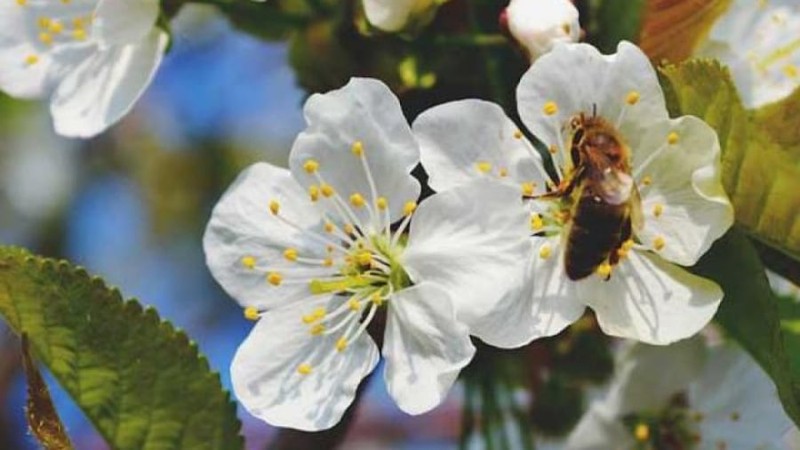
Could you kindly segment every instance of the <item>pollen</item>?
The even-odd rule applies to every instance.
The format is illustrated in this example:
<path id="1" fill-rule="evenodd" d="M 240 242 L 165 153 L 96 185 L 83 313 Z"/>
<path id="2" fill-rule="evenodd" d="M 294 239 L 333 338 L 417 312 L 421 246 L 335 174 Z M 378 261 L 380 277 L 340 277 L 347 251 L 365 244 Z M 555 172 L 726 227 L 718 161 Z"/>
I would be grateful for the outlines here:
<path id="1" fill-rule="evenodd" d="M 269 205 L 270 212 L 274 215 L 278 215 L 278 214 L 280 210 L 280 203 L 276 200 L 272 200 Z"/>
<path id="2" fill-rule="evenodd" d="M 309 364 L 305 363 L 298 365 L 297 372 L 301 375 L 309 375 L 312 371 L 312 366 Z"/>
<path id="3" fill-rule="evenodd" d="M 314 202 L 318 201 L 320 193 L 319 187 L 315 185 L 311 185 L 309 188 L 309 196 L 311 201 Z"/>
<path id="4" fill-rule="evenodd" d="M 652 184 L 652 179 L 650 176 L 646 176 L 642 178 L 641 182 L 643 186 L 648 186 Z"/>
<path id="5" fill-rule="evenodd" d="M 637 441 L 641 442 L 645 442 L 649 440 L 650 436 L 650 431 L 649 426 L 643 423 L 639 423 L 641 424 L 637 424 L 634 430 L 634 436 Z"/>
<path id="6" fill-rule="evenodd" d="M 627 94 L 626 99 L 626 103 L 630 105 L 634 105 L 638 103 L 640 99 L 640 93 L 637 91 L 632 91 Z"/>
<path id="7" fill-rule="evenodd" d="M 558 106 L 555 102 L 551 101 L 549 101 L 544 104 L 543 109 L 543 113 L 548 116 L 550 116 L 554 115 L 558 113 Z"/>
<path id="8" fill-rule="evenodd" d="M 361 307 L 361 304 L 359 300 L 355 298 L 351 298 L 348 302 L 348 306 L 351 310 L 355 311 L 359 311 Z"/>
<path id="9" fill-rule="evenodd" d="M 293 248 L 289 248 L 284 251 L 283 255 L 286 260 L 291 261 L 296 261 L 298 257 L 298 251 Z"/>
<path id="10" fill-rule="evenodd" d="M 403 212 L 405 216 L 408 216 L 414 213 L 417 207 L 417 203 L 412 201 L 408 201 L 410 202 L 406 202 L 403 208 Z"/>
<path id="11" fill-rule="evenodd" d="M 313 159 L 307 159 L 303 165 L 303 169 L 309 174 L 313 174 L 316 173 L 319 168 L 319 162 Z"/>
<path id="12" fill-rule="evenodd" d="M 347 348 L 348 344 L 348 342 L 346 338 L 342 337 L 337 340 L 335 347 L 338 352 L 342 352 Z"/>
<path id="13" fill-rule="evenodd" d="M 608 262 L 604 262 L 597 267 L 596 271 L 599 276 L 603 278 L 607 278 L 611 275 L 612 271 L 612 267 Z"/>
<path id="14" fill-rule="evenodd" d="M 31 54 L 27 56 L 26 57 L 24 61 L 27 66 L 31 66 L 34 65 L 39 62 L 39 58 L 36 54 Z"/>
<path id="15" fill-rule="evenodd" d="M 256 264 L 256 259 L 252 256 L 244 256 L 241 260 L 241 264 L 246 268 L 251 270 L 255 268 Z"/>
<path id="16" fill-rule="evenodd" d="M 328 233 L 333 233 L 335 229 L 335 227 L 333 223 L 329 222 L 325 222 L 325 223 L 323 226 L 324 231 Z"/>
<path id="17" fill-rule="evenodd" d="M 382 211 L 387 210 L 388 206 L 388 200 L 384 197 L 380 197 L 376 200 L 377 208 Z"/>
<path id="18" fill-rule="evenodd" d="M 334 262 L 333 263 L 333 259 L 329 257 L 330 258 L 325 258 L 322 263 L 323 266 L 326 267 L 332 267 Z"/>
<path id="19" fill-rule="evenodd" d="M 371 295 L 370 299 L 372 303 L 379 307 L 382 306 L 383 302 L 383 298 L 381 294 L 378 292 L 376 292 Z"/>
<path id="20" fill-rule="evenodd" d="M 278 286 L 282 283 L 283 279 L 283 277 L 280 273 L 276 272 L 270 272 L 267 276 L 267 280 L 270 284 L 274 286 Z"/>
<path id="21" fill-rule="evenodd" d="M 552 250 L 550 246 L 546 244 L 540 248 L 539 254 L 540 258 L 545 260 L 549 258 L 552 254 Z"/>
<path id="22" fill-rule="evenodd" d="M 371 252 L 367 251 L 363 251 L 356 254 L 355 258 L 358 264 L 362 266 L 370 266 L 373 260 L 373 256 Z"/>
<path id="23" fill-rule="evenodd" d="M 25 6 L 27 4 L 27 0 L 16 0 L 17 5 L 21 6 Z"/>
<path id="24" fill-rule="evenodd" d="M 800 74 L 800 70 L 797 66 L 792 64 L 788 64 L 783 68 L 783 72 L 786 77 L 791 78 L 797 78 Z"/>
<path id="25" fill-rule="evenodd" d="M 350 202 L 354 207 L 359 208 L 363 207 L 366 203 L 366 202 L 363 196 L 359 193 L 355 193 L 350 196 Z"/>
<path id="26" fill-rule="evenodd" d="M 533 183 L 526 182 L 521 184 L 521 188 L 522 192 L 523 195 L 529 197 L 533 195 L 535 187 Z"/>
<path id="27" fill-rule="evenodd" d="M 653 243 L 653 247 L 656 251 L 660 251 L 665 247 L 666 243 L 664 238 L 660 236 L 659 236 L 654 239 Z"/>
<path id="28" fill-rule="evenodd" d="M 558 151 L 558 147 L 555 145 L 550 145 L 548 148 L 549 153 L 554 154 L 556 154 Z"/>
<path id="29" fill-rule="evenodd" d="M 73 39 L 77 41 L 81 41 L 86 40 L 87 36 L 86 30 L 82 29 L 76 29 L 72 31 L 72 35 Z"/>
<path id="30" fill-rule="evenodd" d="M 530 226 L 533 231 L 537 231 L 541 230 L 544 226 L 544 223 L 542 217 L 538 214 L 535 213 L 531 215 L 530 222 Z"/>
<path id="31" fill-rule="evenodd" d="M 62 23 L 58 21 L 51 21 L 50 25 L 49 26 L 49 31 L 54 34 L 59 34 L 63 31 L 63 27 L 64 28 Z"/>
<path id="32" fill-rule="evenodd" d="M 314 325 L 313 325 L 310 330 L 310 334 L 314 336 L 318 336 L 323 334 L 326 329 L 325 324 L 319 323 Z"/>
<path id="33" fill-rule="evenodd" d="M 343 230 L 345 233 L 349 235 L 353 235 L 355 233 L 355 229 L 353 225 L 348 223 L 343 226 Z"/>
<path id="34" fill-rule="evenodd" d="M 499 176 L 502 178 L 504 178 L 508 176 L 508 169 L 504 168 L 500 168 L 498 172 Z"/>
<path id="35" fill-rule="evenodd" d="M 327 184 L 323 184 L 320 186 L 320 190 L 323 196 L 327 198 L 331 197 L 335 192 L 332 186 L 331 186 Z"/>
<path id="36" fill-rule="evenodd" d="M 258 311 L 257 308 L 253 307 L 248 307 L 244 309 L 244 317 L 248 320 L 252 321 L 256 321 L 258 320 L 260 316 Z"/>
<path id="37" fill-rule="evenodd" d="M 39 34 L 39 39 L 42 43 L 46 45 L 50 45 L 53 43 L 53 39 L 52 35 L 46 32 L 43 32 Z"/>
<path id="38" fill-rule="evenodd" d="M 676 132 L 672 132 L 668 134 L 667 140 L 670 145 L 674 145 L 678 143 L 680 139 L 679 134 Z"/>
<path id="39" fill-rule="evenodd" d="M 664 208 L 662 204 L 658 203 L 660 204 L 655 204 L 653 208 L 653 215 L 656 217 L 660 217 L 663 213 Z"/>
<path id="40" fill-rule="evenodd" d="M 513 137 L 516 139 L 521 139 L 523 138 L 523 134 L 521 130 L 518 129 L 514 131 Z"/>
<path id="41" fill-rule="evenodd" d="M 42 16 L 38 18 L 37 23 L 39 27 L 43 30 L 45 30 L 49 29 L 51 23 L 51 19 L 46 16 Z"/>
<path id="42" fill-rule="evenodd" d="M 476 167 L 478 171 L 484 174 L 490 173 L 492 169 L 492 165 L 490 162 L 482 161 L 476 163 Z"/>
<path id="43" fill-rule="evenodd" d="M 354 142 L 351 148 L 352 153 L 357 156 L 361 157 L 364 153 L 364 147 L 362 142 L 361 141 L 358 141 Z"/>
<path id="44" fill-rule="evenodd" d="M 622 245 L 621 248 L 626 251 L 626 252 L 631 250 L 634 247 L 635 243 L 633 240 L 629 239 L 622 243 Z"/>

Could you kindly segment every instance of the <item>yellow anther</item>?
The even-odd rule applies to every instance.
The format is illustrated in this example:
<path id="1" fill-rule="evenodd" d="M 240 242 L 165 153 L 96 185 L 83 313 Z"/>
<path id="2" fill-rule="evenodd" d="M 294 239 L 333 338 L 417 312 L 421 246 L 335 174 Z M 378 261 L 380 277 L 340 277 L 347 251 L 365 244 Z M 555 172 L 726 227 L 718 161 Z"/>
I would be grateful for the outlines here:
<path id="1" fill-rule="evenodd" d="M 347 347 L 348 346 L 348 342 L 346 338 L 342 337 L 337 340 L 337 341 L 335 345 L 336 351 L 340 352 L 344 351 Z"/>
<path id="2" fill-rule="evenodd" d="M 674 145 L 678 143 L 679 141 L 679 134 L 676 132 L 672 132 L 668 134 L 667 140 L 670 145 Z"/>
<path id="3" fill-rule="evenodd" d="M 48 17 L 44 16 L 38 18 L 37 23 L 39 27 L 43 30 L 47 30 L 51 27 L 50 26 L 52 20 Z"/>
<path id="4" fill-rule="evenodd" d="M 796 66 L 792 64 L 791 64 L 784 66 L 783 71 L 784 75 L 785 75 L 789 78 L 797 78 L 800 74 L 800 69 Z"/>
<path id="5" fill-rule="evenodd" d="M 541 246 L 539 253 L 540 258 L 547 260 L 552 254 L 552 250 L 550 246 L 546 244 Z"/>
<path id="6" fill-rule="evenodd" d="M 335 249 L 334 245 L 330 244 L 329 243 L 326 247 L 326 251 L 329 253 L 332 253 Z"/>
<path id="7" fill-rule="evenodd" d="M 370 266 L 373 260 L 373 256 L 371 252 L 367 251 L 363 251 L 356 254 L 355 258 L 358 264 L 362 266 Z"/>
<path id="8" fill-rule="evenodd" d="M 39 39 L 43 44 L 47 45 L 51 45 L 53 42 L 53 38 L 51 34 L 44 32 L 43 32 L 39 34 Z"/>
<path id="9" fill-rule="evenodd" d="M 62 23 L 58 21 L 51 21 L 50 25 L 49 26 L 49 31 L 54 34 L 58 34 L 62 32 L 64 27 Z"/>
<path id="10" fill-rule="evenodd" d="M 558 147 L 555 145 L 550 145 L 548 148 L 549 153 L 554 154 L 556 154 L 558 151 Z"/>
<path id="11" fill-rule="evenodd" d="M 599 276 L 603 278 L 607 278 L 611 275 L 612 271 L 612 267 L 608 262 L 604 262 L 597 267 L 596 271 Z"/>
<path id="12" fill-rule="evenodd" d="M 278 286 L 282 283 L 283 279 L 283 277 L 280 273 L 276 272 L 270 272 L 267 276 L 267 280 L 270 284 L 274 286 Z"/>
<path id="13" fill-rule="evenodd" d="M 325 329 L 326 329 L 325 324 L 320 323 L 312 326 L 310 330 L 310 333 L 315 336 L 318 336 L 324 333 Z"/>
<path id="14" fill-rule="evenodd" d="M 317 320 L 321 320 L 322 319 L 326 316 L 327 312 L 327 310 L 323 307 L 318 307 L 313 310 L 312 314 Z"/>
<path id="15" fill-rule="evenodd" d="M 543 113 L 546 115 L 551 116 L 557 113 L 558 113 L 558 106 L 555 102 L 551 101 L 549 101 L 544 104 L 543 109 Z"/>
<path id="16" fill-rule="evenodd" d="M 626 251 L 630 251 L 635 245 L 635 243 L 633 240 L 629 239 L 622 243 L 621 248 L 622 249 Z"/>
<path id="17" fill-rule="evenodd" d="M 508 175 L 508 170 L 505 168 L 500 168 L 498 172 L 499 176 L 502 177 L 507 177 Z"/>
<path id="18" fill-rule="evenodd" d="M 403 215 L 408 216 L 414 213 L 417 207 L 417 203 L 412 201 L 410 201 L 405 203 L 403 210 Z"/>
<path id="19" fill-rule="evenodd" d="M 310 315 L 306 315 L 302 316 L 302 322 L 308 325 L 309 325 L 317 321 L 317 318 L 312 314 L 308 314 Z"/>
<path id="20" fill-rule="evenodd" d="M 290 261 L 296 261 L 298 257 L 298 251 L 293 248 L 289 248 L 285 250 L 283 254 L 284 258 Z"/>
<path id="21" fill-rule="evenodd" d="M 80 29 L 84 28 L 85 26 L 85 19 L 81 17 L 75 17 L 72 22 L 73 28 Z"/>
<path id="22" fill-rule="evenodd" d="M 67 5 L 71 3 L 71 0 L 61 0 L 61 3 Z"/>
<path id="23" fill-rule="evenodd" d="M 348 302 L 348 306 L 351 310 L 355 311 L 359 311 L 361 308 L 361 304 L 359 300 L 355 298 L 351 298 Z"/>
<path id="24" fill-rule="evenodd" d="M 379 210 L 383 211 L 387 209 L 388 207 L 388 200 L 384 197 L 379 197 L 376 201 L 377 206 Z"/>
<path id="25" fill-rule="evenodd" d="M 37 55 L 31 54 L 25 58 L 25 64 L 29 66 L 35 65 L 39 61 L 39 57 Z"/>
<path id="26" fill-rule="evenodd" d="M 348 223 L 343 226 L 343 230 L 345 233 L 349 235 L 353 235 L 355 233 L 355 229 L 353 225 Z"/>
<path id="27" fill-rule="evenodd" d="M 319 187 L 315 185 L 311 185 L 309 188 L 309 196 L 311 201 L 314 202 L 318 201 L 320 193 Z"/>
<path id="28" fill-rule="evenodd" d="M 333 259 L 331 258 L 325 258 L 322 263 L 323 266 L 326 267 L 332 267 L 334 263 Z"/>
<path id="29" fill-rule="evenodd" d="M 312 366 L 309 364 L 305 363 L 298 365 L 297 372 L 301 375 L 309 375 L 312 371 Z"/>
<path id="30" fill-rule="evenodd" d="M 16 0 L 17 5 L 21 6 L 25 6 L 27 4 L 27 0 Z"/>
<path id="31" fill-rule="evenodd" d="M 523 196 L 533 196 L 535 187 L 533 183 L 525 182 L 527 183 L 522 183 L 521 187 Z"/>
<path id="32" fill-rule="evenodd" d="M 271 200 L 269 204 L 269 208 L 271 212 L 273 215 L 277 215 L 279 213 L 280 209 L 280 203 L 276 200 Z"/>
<path id="33" fill-rule="evenodd" d="M 638 103 L 640 99 L 640 93 L 636 91 L 632 91 L 627 94 L 626 99 L 626 103 L 630 105 L 634 105 Z"/>
<path id="34" fill-rule="evenodd" d="M 532 230 L 537 231 L 541 230 L 544 226 L 544 223 L 542 217 L 538 214 L 535 213 L 531 215 L 530 222 L 530 226 Z"/>
<path id="35" fill-rule="evenodd" d="M 659 236 L 654 239 L 653 243 L 653 247 L 656 251 L 660 251 L 664 248 L 666 243 L 664 238 L 660 236 Z"/>
<path id="36" fill-rule="evenodd" d="M 325 222 L 324 226 L 323 227 L 325 232 L 329 233 L 333 233 L 335 229 L 335 227 L 333 223 L 329 222 Z"/>
<path id="37" fill-rule="evenodd" d="M 354 142 L 351 148 L 352 153 L 357 156 L 362 156 L 364 152 L 364 147 L 362 142 L 361 141 L 358 141 Z"/>
<path id="38" fill-rule="evenodd" d="M 739 412 L 735 411 L 730 415 L 730 420 L 735 422 L 740 420 L 741 416 Z"/>
<path id="39" fill-rule="evenodd" d="M 639 423 L 641 424 L 637 424 L 634 430 L 634 436 L 637 441 L 642 442 L 647 442 L 650 438 L 650 431 L 649 426 L 643 423 Z"/>
<path id="40" fill-rule="evenodd" d="M 644 176 L 641 181 L 642 185 L 647 186 L 651 185 L 652 183 L 652 178 L 649 176 Z"/>
<path id="41" fill-rule="evenodd" d="M 481 161 L 476 163 L 476 167 L 479 172 L 486 174 L 492 171 L 492 164 L 489 162 L 483 161 Z"/>
<path id="42" fill-rule="evenodd" d="M 322 184 L 320 188 L 322 195 L 327 198 L 332 196 L 335 192 L 332 186 L 331 186 L 327 184 Z"/>
<path id="43" fill-rule="evenodd" d="M 523 134 L 521 130 L 517 129 L 514 133 L 513 135 L 515 139 L 521 139 L 523 138 Z"/>
<path id="44" fill-rule="evenodd" d="M 86 30 L 82 29 L 76 29 L 72 31 L 72 35 L 73 39 L 77 41 L 81 41 L 86 40 L 87 36 Z"/>
<path id="45" fill-rule="evenodd" d="M 309 174 L 313 174 L 317 172 L 319 165 L 318 161 L 317 161 L 313 159 L 310 159 L 305 161 L 303 165 L 303 169 Z"/>
<path id="46" fill-rule="evenodd" d="M 378 292 L 374 292 L 370 297 L 371 302 L 375 304 L 375 305 L 379 307 L 382 306 L 384 300 L 382 295 Z"/>
<path id="47" fill-rule="evenodd" d="M 256 259 L 252 256 L 244 256 L 241 260 L 241 264 L 246 268 L 251 270 L 255 268 L 257 262 Z"/>
<path id="48" fill-rule="evenodd" d="M 350 202 L 354 207 L 359 208 L 363 207 L 366 203 L 366 202 L 363 196 L 359 193 L 355 193 L 350 196 Z"/>
<path id="49" fill-rule="evenodd" d="M 655 204 L 653 208 L 653 215 L 656 217 L 660 217 L 663 213 L 664 208 L 662 204 Z"/>
<path id="50" fill-rule="evenodd" d="M 254 307 L 246 307 L 244 310 L 244 317 L 248 320 L 252 321 L 256 321 L 259 319 L 260 315 L 258 310 Z"/>

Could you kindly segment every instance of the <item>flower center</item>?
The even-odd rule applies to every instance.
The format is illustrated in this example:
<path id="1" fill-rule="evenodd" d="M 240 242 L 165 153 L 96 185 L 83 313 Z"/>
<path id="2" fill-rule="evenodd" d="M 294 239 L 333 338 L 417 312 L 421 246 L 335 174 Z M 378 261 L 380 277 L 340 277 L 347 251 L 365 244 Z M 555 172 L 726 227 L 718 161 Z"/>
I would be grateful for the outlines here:
<path id="1" fill-rule="evenodd" d="M 71 0 L 15 0 L 19 7 L 28 9 L 28 16 L 31 21 L 28 32 L 32 35 L 33 45 L 39 50 L 22 55 L 22 62 L 29 67 L 37 64 L 40 60 L 40 54 L 48 52 L 52 47 L 64 44 L 85 42 L 90 38 L 91 25 L 93 20 L 93 8 L 80 5 L 73 5 Z"/>

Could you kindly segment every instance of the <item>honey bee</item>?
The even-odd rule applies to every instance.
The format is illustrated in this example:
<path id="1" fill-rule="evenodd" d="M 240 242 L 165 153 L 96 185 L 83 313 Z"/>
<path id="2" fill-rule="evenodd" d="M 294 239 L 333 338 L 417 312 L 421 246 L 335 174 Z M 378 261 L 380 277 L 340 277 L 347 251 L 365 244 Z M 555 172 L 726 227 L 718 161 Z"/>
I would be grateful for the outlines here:
<path id="1" fill-rule="evenodd" d="M 641 228 L 640 197 L 631 173 L 629 149 L 613 125 L 595 114 L 589 117 L 582 113 L 573 118 L 569 125 L 572 136 L 570 152 L 573 168 L 571 176 L 559 190 L 559 196 L 571 203 L 571 226 L 568 233 L 565 254 L 565 270 L 569 279 L 576 281 L 591 275 L 604 263 L 614 266 L 619 262 L 621 246 L 631 237 L 633 230 Z"/>

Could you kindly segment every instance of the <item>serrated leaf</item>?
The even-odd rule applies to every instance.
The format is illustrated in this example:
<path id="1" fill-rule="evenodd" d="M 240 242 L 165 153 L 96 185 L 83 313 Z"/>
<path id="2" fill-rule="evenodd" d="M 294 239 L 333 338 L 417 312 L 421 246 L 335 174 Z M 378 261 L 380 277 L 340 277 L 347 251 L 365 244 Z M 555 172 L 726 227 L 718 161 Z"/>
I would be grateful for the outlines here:
<path id="1" fill-rule="evenodd" d="M 27 384 L 26 417 L 31 433 L 45 450 L 72 450 L 73 448 L 64 426 L 53 404 L 49 390 L 39 369 L 30 352 L 28 337 L 23 333 L 21 341 L 21 355 Z"/>
<path id="2" fill-rule="evenodd" d="M 650 58 L 657 61 L 665 60 L 675 62 L 683 61 L 691 56 L 697 44 L 708 34 L 717 18 L 725 12 L 732 0 L 646 0 L 646 3 L 639 42 L 641 47 Z"/>
<path id="3" fill-rule="evenodd" d="M 718 133 L 722 147 L 723 183 L 735 207 L 737 221 L 752 237 L 800 262 L 800 167 L 800 151 L 785 144 L 799 137 L 790 133 L 777 134 L 784 129 L 777 123 L 767 127 L 763 122 L 790 113 L 798 104 L 783 105 L 782 109 L 766 109 L 753 115 L 749 114 L 742 105 L 728 71 L 717 62 L 708 60 L 694 60 L 660 69 L 671 115 L 696 115 L 710 124 Z"/>
<path id="4" fill-rule="evenodd" d="M 722 288 L 725 295 L 715 320 L 754 357 L 775 383 L 785 411 L 795 423 L 800 425 L 800 366 L 791 363 L 787 349 L 788 337 L 782 330 L 777 301 L 774 297 L 762 265 L 752 245 L 741 231 L 735 228 L 715 244 L 693 270 L 700 275 L 715 280 Z"/>
<path id="5" fill-rule="evenodd" d="M 17 333 L 26 333 L 37 355 L 114 449 L 168 450 L 172 449 L 227 450 L 243 448 L 235 407 L 222 389 L 218 375 L 210 372 L 207 360 L 199 355 L 196 345 L 182 332 L 160 319 L 154 309 L 144 309 L 137 301 L 123 301 L 119 291 L 107 287 L 103 281 L 67 263 L 33 256 L 21 250 L 0 248 L 0 313 Z"/>

